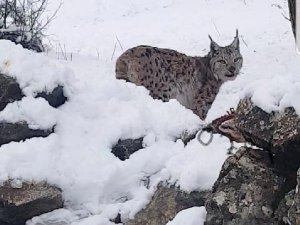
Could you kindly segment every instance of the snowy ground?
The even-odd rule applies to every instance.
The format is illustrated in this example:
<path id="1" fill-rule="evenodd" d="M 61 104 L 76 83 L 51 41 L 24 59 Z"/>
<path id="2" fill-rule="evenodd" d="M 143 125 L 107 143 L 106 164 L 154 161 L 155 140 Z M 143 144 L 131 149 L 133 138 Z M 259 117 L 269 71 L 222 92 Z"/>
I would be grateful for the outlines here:
<path id="1" fill-rule="evenodd" d="M 300 105 L 296 98 L 300 93 L 300 57 L 296 55 L 289 22 L 281 14 L 288 15 L 286 3 L 281 0 L 226 0 L 221 1 L 205 0 L 164 0 L 160 1 L 138 0 L 64 0 L 64 4 L 49 29 L 52 50 L 45 55 L 32 53 L 7 41 L 0 41 L 0 70 L 17 78 L 27 96 L 19 102 L 8 105 L 4 111 L 0 113 L 0 119 L 12 121 L 26 120 L 32 128 L 48 128 L 57 123 L 55 133 L 47 138 L 34 138 L 21 143 L 11 143 L 0 147 L 0 181 L 9 178 L 20 178 L 30 180 L 44 180 L 57 185 L 63 189 L 67 207 L 33 219 L 27 225 L 47 224 L 47 221 L 76 225 L 110 225 L 109 219 L 115 217 L 120 211 L 123 219 L 133 218 L 134 214 L 148 203 L 158 182 L 167 180 L 178 185 L 184 190 L 189 191 L 210 188 L 216 179 L 222 164 L 226 158 L 226 150 L 229 145 L 228 139 L 215 136 L 212 145 L 203 148 L 195 139 L 185 147 L 181 141 L 174 142 L 173 139 L 186 129 L 193 130 L 203 123 L 191 111 L 186 109 L 174 100 L 166 103 L 151 99 L 145 89 L 122 81 L 117 81 L 114 77 L 114 67 L 116 58 L 127 48 L 142 44 L 175 49 L 190 55 L 206 55 L 209 45 L 208 33 L 221 45 L 230 44 L 235 34 L 235 28 L 239 29 L 244 64 L 241 75 L 234 81 L 226 83 L 222 88 L 208 116 L 206 123 L 223 114 L 231 107 L 235 107 L 239 99 L 246 95 L 253 97 L 254 102 L 267 111 L 277 110 L 287 106 L 294 106 L 300 115 Z M 135 138 L 146 135 L 145 144 L 146 148 L 133 154 L 130 159 L 122 162 L 110 153 L 112 146 L 121 138 Z M 65 85 L 70 101 L 58 109 L 52 109 L 43 99 L 33 99 L 34 93 L 45 88 L 51 90 L 57 83 Z M 169 225 L 181 224 L 184 220 L 186 225 L 202 225 L 205 212 L 203 208 L 193 208 L 180 213 Z M 52 0 L 50 7 L 53 11 L 58 5 L 60 0 Z M 143 181 L 150 177 L 150 188 L 146 188 Z"/>

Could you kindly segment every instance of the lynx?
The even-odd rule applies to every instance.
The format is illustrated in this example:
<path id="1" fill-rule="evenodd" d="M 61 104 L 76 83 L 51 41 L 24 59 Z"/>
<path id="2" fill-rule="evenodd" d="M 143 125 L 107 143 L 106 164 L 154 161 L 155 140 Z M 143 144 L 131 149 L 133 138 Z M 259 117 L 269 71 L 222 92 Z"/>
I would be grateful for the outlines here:
<path id="1" fill-rule="evenodd" d="M 122 79 L 147 88 L 153 98 L 168 101 L 171 99 L 177 99 L 182 105 L 191 110 L 203 120 L 204 120 L 222 84 L 229 80 L 234 80 L 239 73 L 242 66 L 243 60 L 239 47 L 238 30 L 234 39 L 230 45 L 223 47 L 219 46 L 210 36 L 210 51 L 205 57 L 191 57 L 173 50 L 147 46 L 138 46 L 130 49 L 125 52 L 117 59 L 116 66 L 116 75 L 117 79 Z"/>

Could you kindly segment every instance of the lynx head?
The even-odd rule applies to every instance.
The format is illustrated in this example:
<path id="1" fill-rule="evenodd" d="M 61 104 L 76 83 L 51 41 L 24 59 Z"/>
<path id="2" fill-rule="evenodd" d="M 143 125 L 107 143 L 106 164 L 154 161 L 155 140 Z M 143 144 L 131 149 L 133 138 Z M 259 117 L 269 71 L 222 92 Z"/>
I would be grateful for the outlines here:
<path id="1" fill-rule="evenodd" d="M 239 46 L 239 42 L 238 31 L 237 29 L 236 34 L 236 35 L 233 41 L 230 45 L 223 47 L 219 46 L 216 42 L 215 43 L 209 35 L 209 37 L 211 41 L 210 50 L 209 57 L 210 55 L 210 63 L 211 69 L 215 78 L 220 81 L 224 82 L 228 80 L 234 80 L 237 76 L 240 71 L 243 62 L 243 58 L 240 52 Z"/>

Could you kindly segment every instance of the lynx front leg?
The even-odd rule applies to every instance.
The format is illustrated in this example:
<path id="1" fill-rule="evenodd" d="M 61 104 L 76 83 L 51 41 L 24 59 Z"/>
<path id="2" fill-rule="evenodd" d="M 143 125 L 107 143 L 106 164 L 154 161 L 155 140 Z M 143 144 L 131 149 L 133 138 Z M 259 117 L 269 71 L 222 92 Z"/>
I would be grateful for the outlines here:
<path id="1" fill-rule="evenodd" d="M 204 86 L 199 90 L 198 89 L 198 93 L 194 95 L 194 98 L 192 102 L 191 108 L 194 113 L 200 117 L 200 119 L 204 120 L 206 117 L 209 110 L 210 109 L 213 102 L 214 101 L 218 91 L 218 88 L 217 88 L 210 84 L 208 84 Z"/>
<path id="2" fill-rule="evenodd" d="M 194 113 L 198 116 L 199 116 L 201 120 L 205 120 L 206 117 L 211 105 L 211 101 L 207 101 L 207 99 L 205 99 L 205 96 L 198 96 L 198 99 L 195 99 L 192 104 L 192 106 L 191 108 Z"/>

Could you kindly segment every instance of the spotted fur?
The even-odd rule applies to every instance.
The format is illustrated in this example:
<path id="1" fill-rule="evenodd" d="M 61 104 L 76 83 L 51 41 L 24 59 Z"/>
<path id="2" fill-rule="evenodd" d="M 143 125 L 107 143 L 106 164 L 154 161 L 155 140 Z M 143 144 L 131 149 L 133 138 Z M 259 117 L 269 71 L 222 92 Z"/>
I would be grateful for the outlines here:
<path id="1" fill-rule="evenodd" d="M 153 98 L 165 101 L 172 99 L 177 99 L 182 105 L 191 110 L 204 120 L 218 92 L 221 85 L 226 81 L 235 79 L 241 69 L 243 59 L 239 49 L 239 39 L 237 33 L 235 39 L 229 46 L 221 47 L 211 39 L 210 52 L 205 57 L 192 57 L 178 52 L 174 50 L 158 48 L 149 46 L 138 46 L 130 49 L 123 53 L 118 59 L 116 63 L 116 78 L 123 79 L 136 84 L 147 88 Z"/>

